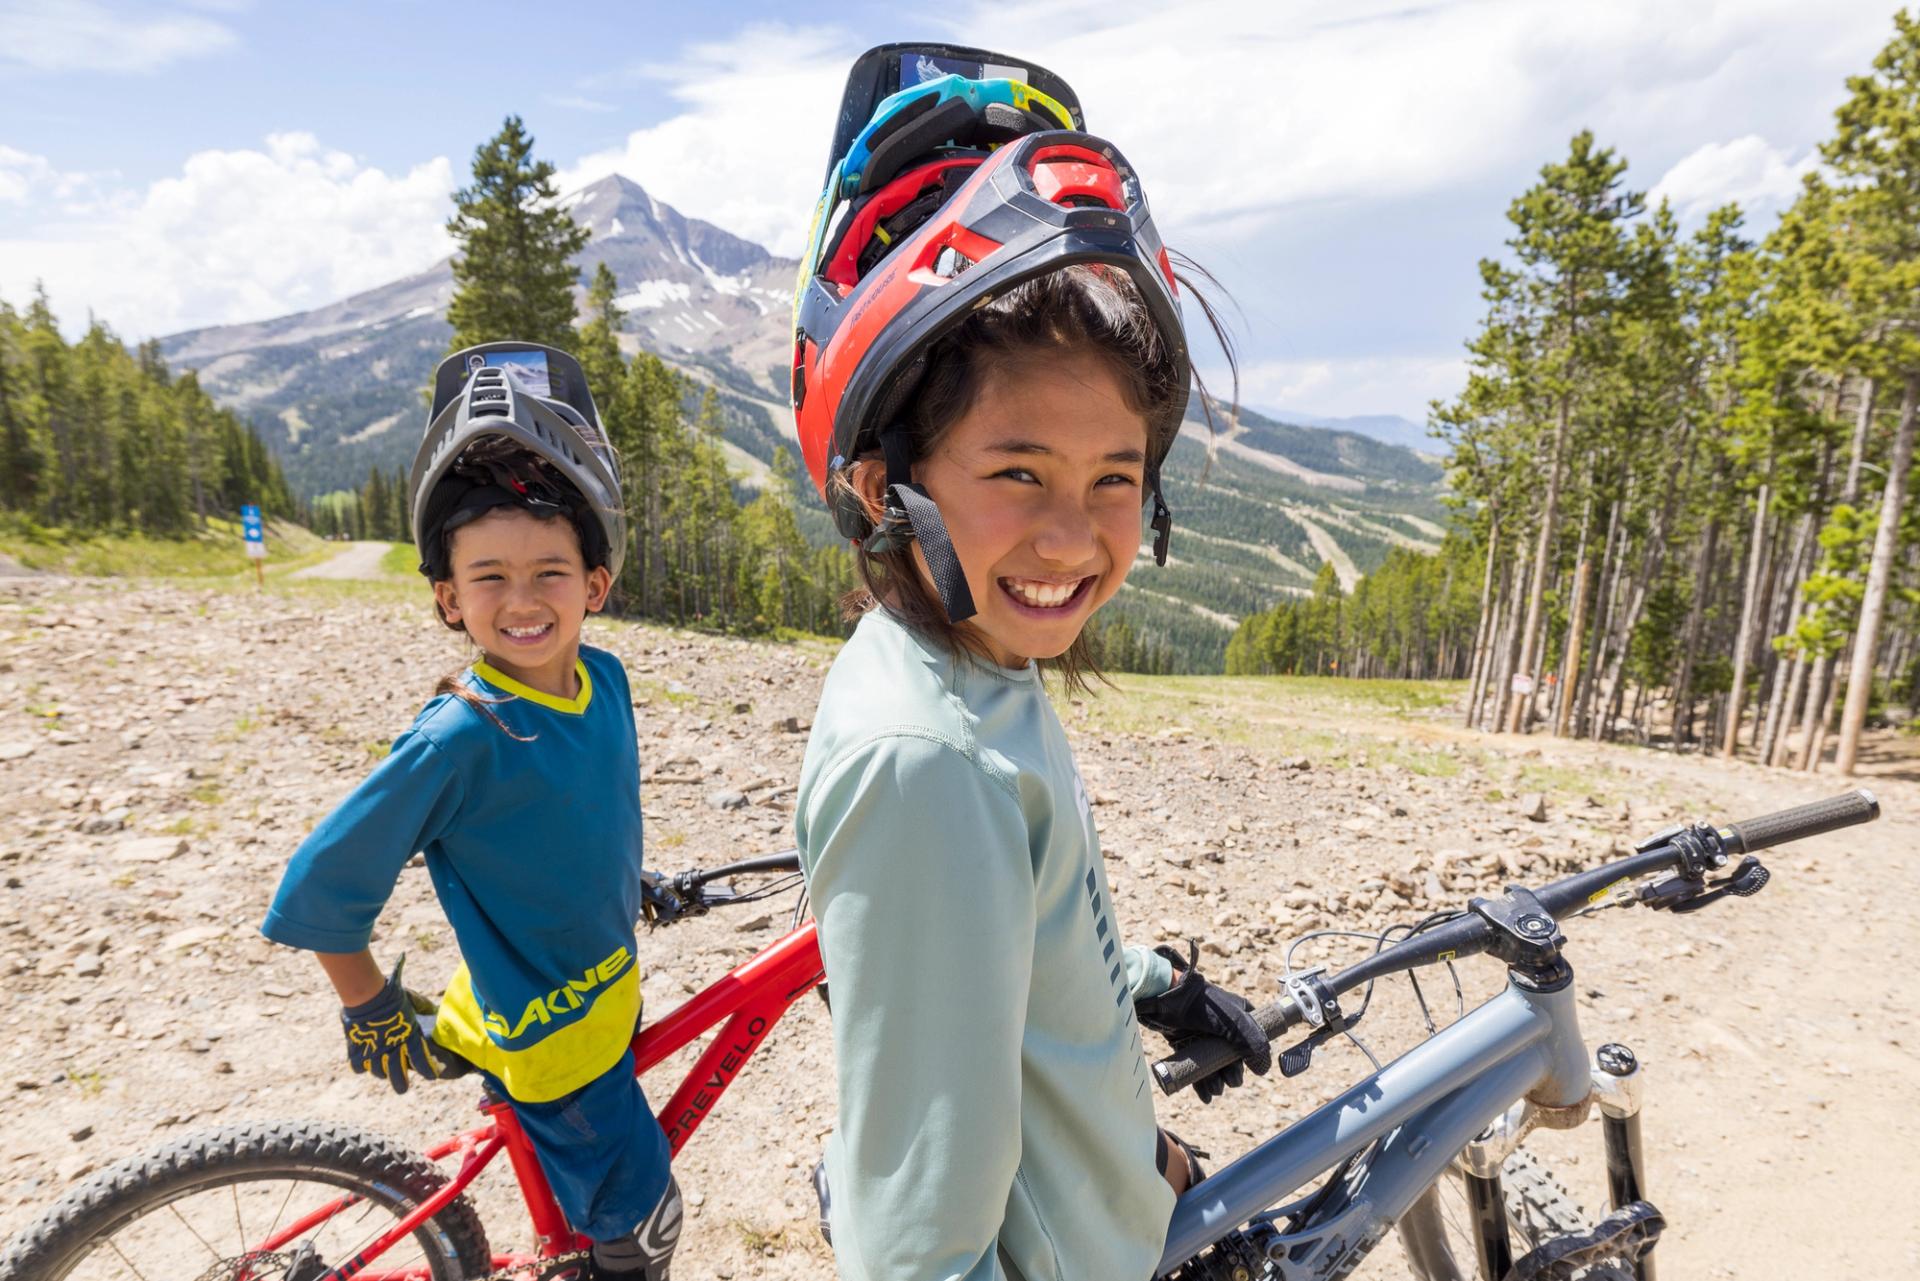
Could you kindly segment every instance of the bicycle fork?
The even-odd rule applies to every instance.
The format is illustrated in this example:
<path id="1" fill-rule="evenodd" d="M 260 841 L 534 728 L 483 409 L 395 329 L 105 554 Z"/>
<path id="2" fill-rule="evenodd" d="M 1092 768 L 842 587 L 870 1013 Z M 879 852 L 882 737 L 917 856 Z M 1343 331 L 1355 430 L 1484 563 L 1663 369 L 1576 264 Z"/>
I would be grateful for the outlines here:
<path id="1" fill-rule="evenodd" d="M 1616 1212 L 1645 1199 L 1646 1175 L 1641 1129 L 1642 1079 L 1636 1057 L 1628 1047 L 1608 1042 L 1595 1051 L 1589 1095 L 1568 1107 L 1546 1107 L 1524 1099 L 1500 1117 L 1461 1153 L 1460 1161 L 1472 1216 L 1475 1248 L 1482 1278 L 1506 1278 L 1513 1267 L 1514 1259 L 1501 1176 L 1503 1162 L 1534 1128 L 1571 1129 L 1583 1123 L 1596 1103 L 1601 1114 L 1611 1208 Z M 1637 1281 L 1657 1281 L 1650 1251 L 1644 1249 L 1632 1266 Z"/>
<path id="2" fill-rule="evenodd" d="M 1646 1177 L 1640 1118 L 1642 1098 L 1642 1082 L 1636 1057 L 1627 1046 L 1612 1042 L 1601 1045 L 1596 1052 L 1595 1097 L 1601 1111 L 1610 1198 L 1614 1210 L 1645 1199 Z M 1650 1250 L 1643 1252 L 1633 1267 L 1637 1281 L 1655 1281 L 1655 1265 Z"/>

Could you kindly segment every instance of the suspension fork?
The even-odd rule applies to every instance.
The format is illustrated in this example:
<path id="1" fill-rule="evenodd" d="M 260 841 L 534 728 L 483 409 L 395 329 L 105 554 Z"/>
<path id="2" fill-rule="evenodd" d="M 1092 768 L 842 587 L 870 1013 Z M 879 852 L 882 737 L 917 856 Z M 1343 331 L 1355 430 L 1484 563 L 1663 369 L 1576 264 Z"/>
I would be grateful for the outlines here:
<path id="1" fill-rule="evenodd" d="M 1626 1045 L 1608 1042 L 1595 1051 L 1596 1068 L 1593 1074 L 1596 1098 L 1601 1111 L 1610 1198 L 1615 1210 L 1633 1201 L 1644 1200 L 1647 1183 L 1640 1114 L 1643 1094 L 1641 1072 L 1635 1056 Z M 1651 1247 L 1635 1264 L 1636 1281 L 1657 1281 Z"/>
<path id="2" fill-rule="evenodd" d="M 1479 1275 L 1484 1278 L 1504 1278 L 1512 1267 L 1513 1255 L 1501 1176 L 1497 1164 L 1487 1176 L 1468 1172 L 1465 1181 L 1473 1223 L 1473 1235 L 1480 1268 Z"/>

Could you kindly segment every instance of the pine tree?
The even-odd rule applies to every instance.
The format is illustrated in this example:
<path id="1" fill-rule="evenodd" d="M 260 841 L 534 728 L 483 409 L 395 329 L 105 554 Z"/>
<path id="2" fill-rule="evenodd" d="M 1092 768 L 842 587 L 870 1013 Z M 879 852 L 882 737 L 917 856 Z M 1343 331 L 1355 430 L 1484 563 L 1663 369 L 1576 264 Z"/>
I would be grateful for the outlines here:
<path id="1" fill-rule="evenodd" d="M 1920 414 L 1920 20 L 1902 11 L 1895 15 L 1896 37 L 1876 56 L 1873 74 L 1851 78 L 1849 99 L 1837 111 L 1838 132 L 1822 153 L 1842 184 L 1849 302 L 1864 318 L 1873 340 L 1868 373 L 1888 379 L 1903 389 L 1887 463 L 1872 551 L 1856 632 L 1836 763 L 1841 774 L 1853 773 L 1873 687 L 1889 589 L 1900 552 L 1901 516 L 1915 451 L 1916 416 Z"/>
<path id="2" fill-rule="evenodd" d="M 456 290 L 447 312 L 454 331 L 450 351 L 485 342 L 511 339 L 572 348 L 576 272 L 571 260 L 587 242 L 590 234 L 557 205 L 552 163 L 532 160 L 533 142 L 518 116 L 507 116 L 500 133 L 475 151 L 472 185 L 455 193 L 456 213 L 446 226 L 460 245 L 452 266 Z"/>
<path id="3" fill-rule="evenodd" d="M 624 316 L 615 303 L 619 282 L 604 261 L 597 265 L 586 295 L 588 320 L 580 329 L 574 353 L 581 364 L 604 425 L 625 411 L 621 402 L 626 390 L 625 365 L 618 338 Z"/>

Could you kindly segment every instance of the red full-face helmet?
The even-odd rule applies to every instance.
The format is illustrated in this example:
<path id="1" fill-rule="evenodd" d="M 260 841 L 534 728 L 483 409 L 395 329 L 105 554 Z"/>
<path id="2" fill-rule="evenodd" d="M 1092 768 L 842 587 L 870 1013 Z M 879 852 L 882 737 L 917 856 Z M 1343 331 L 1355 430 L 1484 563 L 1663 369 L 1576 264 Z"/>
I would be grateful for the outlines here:
<path id="1" fill-rule="evenodd" d="M 1133 169 L 1112 145 L 1082 132 L 1053 130 L 1028 134 L 988 152 L 948 149 L 906 167 L 852 204 L 804 277 L 797 302 L 791 397 L 799 442 L 810 475 L 830 504 L 840 533 L 878 551 L 910 535 L 919 539 L 952 622 L 971 616 L 974 607 L 936 506 L 911 479 L 909 445 L 898 419 L 919 384 L 933 346 L 979 308 L 1023 282 L 1072 265 L 1093 264 L 1128 275 L 1163 335 L 1176 385 L 1186 385 L 1190 364 L 1173 271 Z M 831 477 L 877 447 L 887 459 L 887 505 L 880 528 L 874 529 L 863 507 L 829 484 Z M 1160 489 L 1160 469 L 1185 407 L 1177 402 L 1164 412 L 1169 421 L 1150 423 L 1146 480 L 1154 502 L 1155 558 L 1164 564 L 1171 518 Z"/>

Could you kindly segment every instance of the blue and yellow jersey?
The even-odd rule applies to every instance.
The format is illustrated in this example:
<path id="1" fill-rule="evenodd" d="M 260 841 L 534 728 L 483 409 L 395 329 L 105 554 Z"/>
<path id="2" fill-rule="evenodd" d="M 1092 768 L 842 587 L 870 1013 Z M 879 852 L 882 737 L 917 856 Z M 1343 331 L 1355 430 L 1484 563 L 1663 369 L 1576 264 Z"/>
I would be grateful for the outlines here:
<path id="1" fill-rule="evenodd" d="M 579 657 L 580 693 L 571 701 L 540 693 L 481 663 L 463 677 L 515 734 L 532 741 L 516 741 L 463 700 L 446 694 L 430 701 L 379 767 L 304 841 L 290 862 L 261 930 L 270 940 L 311 951 L 356 952 L 367 946 L 374 924 L 409 856 L 420 851 L 464 957 L 443 999 L 433 1038 L 498 1078 L 516 1100 L 541 1103 L 570 1093 L 607 1071 L 631 1040 L 641 1008 L 634 930 L 641 908 L 642 831 L 636 737 L 626 676 L 616 657 L 584 646 Z"/>

